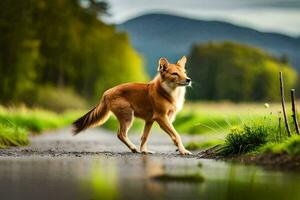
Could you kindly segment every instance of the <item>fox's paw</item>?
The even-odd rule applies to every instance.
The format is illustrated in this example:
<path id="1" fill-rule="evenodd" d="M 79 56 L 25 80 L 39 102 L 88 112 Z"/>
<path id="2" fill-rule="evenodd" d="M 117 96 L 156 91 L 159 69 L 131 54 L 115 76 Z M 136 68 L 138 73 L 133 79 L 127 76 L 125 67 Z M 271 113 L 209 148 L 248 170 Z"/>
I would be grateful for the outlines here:
<path id="1" fill-rule="evenodd" d="M 193 154 L 189 151 L 185 149 L 181 149 L 183 150 L 179 150 L 180 154 L 183 155 L 191 155 Z"/>
<path id="2" fill-rule="evenodd" d="M 139 153 L 139 151 L 135 148 L 130 150 L 133 152 L 131 153 Z"/>
<path id="3" fill-rule="evenodd" d="M 154 154 L 155 152 L 147 150 L 142 150 L 141 153 L 144 154 Z"/>

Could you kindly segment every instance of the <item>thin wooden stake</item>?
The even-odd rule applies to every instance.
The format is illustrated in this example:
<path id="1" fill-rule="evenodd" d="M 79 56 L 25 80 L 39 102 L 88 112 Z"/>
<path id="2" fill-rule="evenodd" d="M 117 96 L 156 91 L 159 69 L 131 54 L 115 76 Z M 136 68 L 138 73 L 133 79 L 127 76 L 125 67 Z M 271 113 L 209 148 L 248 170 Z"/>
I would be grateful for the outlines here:
<path id="1" fill-rule="evenodd" d="M 291 135 L 291 133 L 287 118 L 285 106 L 284 90 L 283 83 L 283 79 L 282 72 L 279 72 L 280 85 L 281 99 L 282 107 L 284 118 L 286 128 L 289 138 Z"/>
<path id="2" fill-rule="evenodd" d="M 296 130 L 296 131 L 299 136 L 300 132 L 298 123 L 297 114 L 296 108 L 295 95 L 295 89 L 291 89 L 291 96 L 292 106 L 292 110 L 293 114 L 292 115 Z"/>
<path id="3" fill-rule="evenodd" d="M 279 136 L 277 141 L 280 141 L 282 137 L 281 128 L 281 116 L 279 116 L 278 120 L 279 124 L 278 122 L 279 132 Z"/>

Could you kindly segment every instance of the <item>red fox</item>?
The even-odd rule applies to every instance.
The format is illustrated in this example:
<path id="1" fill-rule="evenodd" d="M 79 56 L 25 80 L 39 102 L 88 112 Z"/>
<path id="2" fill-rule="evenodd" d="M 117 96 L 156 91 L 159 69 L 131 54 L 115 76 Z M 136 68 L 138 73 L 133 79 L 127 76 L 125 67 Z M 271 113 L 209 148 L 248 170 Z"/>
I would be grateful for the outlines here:
<path id="1" fill-rule="evenodd" d="M 178 111 L 182 108 L 184 102 L 185 92 L 185 86 L 191 85 L 191 79 L 187 75 L 185 70 L 186 58 L 184 55 L 176 64 L 170 64 L 166 58 L 160 58 L 158 65 L 158 74 L 153 80 L 148 83 L 125 83 L 112 88 L 105 91 L 99 103 L 91 110 L 73 123 L 73 131 L 74 135 L 90 127 L 104 124 L 109 117 L 111 112 L 116 116 L 119 122 L 119 129 L 117 135 L 120 140 L 134 153 L 138 152 L 136 146 L 131 142 L 127 136 L 128 131 L 132 124 L 134 116 L 145 120 L 145 125 L 142 137 L 141 136 L 140 152 L 145 153 L 153 153 L 148 151 L 146 143 L 152 126 L 154 122 L 157 122 L 162 129 L 169 135 L 178 149 L 181 155 L 187 155 L 192 153 L 184 148 L 180 136 L 175 129 L 172 124 Z"/>

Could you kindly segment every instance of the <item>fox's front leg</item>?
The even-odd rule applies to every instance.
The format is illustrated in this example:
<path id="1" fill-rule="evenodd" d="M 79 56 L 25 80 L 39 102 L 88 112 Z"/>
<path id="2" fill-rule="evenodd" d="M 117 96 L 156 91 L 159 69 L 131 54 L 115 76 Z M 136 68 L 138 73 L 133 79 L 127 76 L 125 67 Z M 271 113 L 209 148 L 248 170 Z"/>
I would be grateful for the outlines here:
<path id="1" fill-rule="evenodd" d="M 153 124 L 153 121 L 147 121 L 145 124 L 145 125 L 142 137 L 141 138 L 140 152 L 145 153 L 145 154 L 150 153 L 150 154 L 155 153 L 150 151 L 147 148 L 146 142 L 147 142 L 148 137 L 150 133 L 150 130 Z"/>
<path id="2" fill-rule="evenodd" d="M 173 126 L 170 122 L 168 118 L 168 116 L 164 115 L 163 116 L 159 115 L 156 115 L 154 118 L 158 123 L 163 130 L 167 133 L 168 133 L 171 138 L 176 146 L 177 146 L 179 151 L 181 155 L 188 155 L 192 154 L 190 151 L 186 150 L 182 143 L 182 141 L 179 134 L 177 132 Z"/>

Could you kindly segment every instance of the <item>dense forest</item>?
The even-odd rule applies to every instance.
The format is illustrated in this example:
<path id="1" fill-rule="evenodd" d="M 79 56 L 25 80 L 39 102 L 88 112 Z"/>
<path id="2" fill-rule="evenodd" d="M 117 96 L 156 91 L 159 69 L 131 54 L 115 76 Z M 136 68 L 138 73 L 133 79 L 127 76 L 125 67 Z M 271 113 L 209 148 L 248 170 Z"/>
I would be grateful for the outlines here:
<path id="1" fill-rule="evenodd" d="M 189 97 L 194 100 L 204 99 L 207 100 L 221 100 L 246 101 L 279 100 L 279 89 L 278 72 L 283 70 L 286 88 L 291 88 L 296 86 L 297 78 L 297 73 L 288 63 L 286 58 L 279 59 L 272 56 L 260 49 L 248 46 L 230 42 L 224 42 L 222 43 L 210 43 L 203 45 L 194 45 L 189 56 L 189 60 L 187 68 L 194 83 L 193 89 L 189 91 Z"/>
<path id="2" fill-rule="evenodd" d="M 1 48 L 0 59 L 0 103 L 11 103 L 24 102 L 30 105 L 39 104 L 41 97 L 49 100 L 54 96 L 55 101 L 59 99 L 63 101 L 63 95 L 69 94 L 73 97 L 77 93 L 90 102 L 95 102 L 104 90 L 118 83 L 132 81 L 144 81 L 147 77 L 144 72 L 142 59 L 136 51 L 132 48 L 126 33 L 117 32 L 113 25 L 107 25 L 99 20 L 99 15 L 107 13 L 106 4 L 102 2 L 88 1 L 87 7 L 80 6 L 80 1 L 70 0 L 2 0 L 0 4 L 0 44 Z M 67 100 L 72 101 L 72 97 Z"/>

